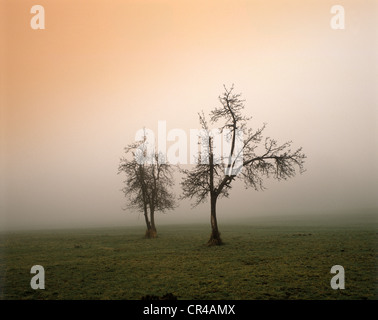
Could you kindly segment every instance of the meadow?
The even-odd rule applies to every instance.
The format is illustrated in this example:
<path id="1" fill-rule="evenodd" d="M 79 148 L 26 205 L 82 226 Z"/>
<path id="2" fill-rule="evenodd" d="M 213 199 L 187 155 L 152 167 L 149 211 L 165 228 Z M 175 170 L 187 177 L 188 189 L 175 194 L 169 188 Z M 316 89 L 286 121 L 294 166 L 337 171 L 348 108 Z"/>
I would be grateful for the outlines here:
<path id="1" fill-rule="evenodd" d="M 184 300 L 207 299 L 214 300 L 229 299 L 244 300 L 257 299 L 261 300 L 272 299 L 378 299 L 377 225 L 373 223 L 354 224 L 266 221 L 262 222 L 231 224 L 220 224 L 221 235 L 225 245 L 216 247 L 206 246 L 210 230 L 209 225 L 168 225 L 158 227 L 159 236 L 155 239 L 144 239 L 144 226 L 91 229 L 9 232 L 1 234 L 0 251 L 0 298 L 4 300 L 17 299 L 92 299 L 138 300 L 147 295 L 161 296 L 170 293 Z M 30 286 L 32 265 L 42 265 L 45 270 L 45 290 L 33 290 Z M 333 290 L 329 283 L 333 276 L 330 272 L 332 265 L 342 265 L 345 270 L 345 290 Z"/>

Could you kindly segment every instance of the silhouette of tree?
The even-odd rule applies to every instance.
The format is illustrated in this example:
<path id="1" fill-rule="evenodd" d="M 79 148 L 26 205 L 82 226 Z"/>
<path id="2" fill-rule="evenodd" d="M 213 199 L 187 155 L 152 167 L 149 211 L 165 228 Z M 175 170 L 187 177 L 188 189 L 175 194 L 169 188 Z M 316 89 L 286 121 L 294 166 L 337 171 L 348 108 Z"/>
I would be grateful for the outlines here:
<path id="1" fill-rule="evenodd" d="M 132 155 L 132 159 L 125 157 L 121 158 L 118 173 L 126 173 L 126 179 L 124 182 L 125 186 L 122 190 L 128 200 L 128 207 L 143 212 L 146 224 L 146 238 L 155 238 L 157 235 L 155 220 L 155 214 L 157 211 L 164 212 L 175 208 L 175 199 L 174 195 L 170 190 L 173 185 L 172 167 L 167 163 L 162 155 L 148 149 L 146 133 L 142 141 L 130 145 L 125 148 L 125 154 Z"/>
<path id="2" fill-rule="evenodd" d="M 221 122 L 219 132 L 224 134 L 228 143 L 228 148 L 223 147 L 223 154 L 216 150 L 214 135 L 210 130 L 204 114 L 199 114 L 199 119 L 202 129 L 201 139 L 204 146 L 199 152 L 196 166 L 191 169 L 181 170 L 184 175 L 181 185 L 183 190 L 182 198 L 195 199 L 194 207 L 210 198 L 210 213 L 212 230 L 208 245 L 218 245 L 222 244 L 217 222 L 216 209 L 218 197 L 228 197 L 232 182 L 238 179 L 243 180 L 247 188 L 252 187 L 257 190 L 264 189 L 263 178 L 272 177 L 279 180 L 291 178 L 296 174 L 296 167 L 302 174 L 304 170 L 304 161 L 306 157 L 301 148 L 291 151 L 291 141 L 279 145 L 277 141 L 268 137 L 264 139 L 262 134 L 266 124 L 256 130 L 247 127 L 249 118 L 245 117 L 242 112 L 244 108 L 244 100 L 240 100 L 241 94 L 233 94 L 233 85 L 230 90 L 224 87 L 224 92 L 219 98 L 221 106 L 212 110 L 210 114 L 210 120 L 212 124 Z"/>

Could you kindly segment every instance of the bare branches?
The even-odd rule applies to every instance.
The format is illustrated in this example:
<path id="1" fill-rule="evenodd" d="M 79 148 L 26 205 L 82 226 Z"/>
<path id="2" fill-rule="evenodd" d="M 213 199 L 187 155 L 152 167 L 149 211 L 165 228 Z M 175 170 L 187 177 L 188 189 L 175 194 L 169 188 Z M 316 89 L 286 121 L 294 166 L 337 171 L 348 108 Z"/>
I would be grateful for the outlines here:
<path id="1" fill-rule="evenodd" d="M 243 171 L 247 171 L 243 175 L 245 182 L 256 188 L 257 185 L 261 187 L 262 185 L 262 176 L 268 177 L 272 176 L 278 180 L 285 180 L 295 176 L 296 172 L 296 168 L 298 168 L 300 173 L 304 173 L 304 160 L 306 157 L 301 148 L 294 151 L 291 150 L 292 141 L 279 145 L 275 139 L 266 138 L 264 143 L 265 151 L 262 155 L 257 155 L 253 152 L 248 152 L 245 156 L 246 159 L 243 163 Z"/>
<path id="2" fill-rule="evenodd" d="M 233 181 L 239 179 L 244 181 L 246 187 L 252 187 L 256 189 L 264 189 L 263 182 L 264 178 L 272 177 L 278 180 L 284 180 L 295 176 L 296 172 L 304 173 L 304 161 L 306 157 L 301 148 L 291 151 L 292 141 L 280 144 L 275 139 L 267 138 L 263 139 L 263 134 L 266 124 L 257 129 L 247 128 L 248 118 L 243 115 L 244 103 L 240 94 L 235 94 L 233 85 L 230 89 L 224 88 L 224 92 L 219 98 L 221 106 L 212 110 L 210 114 L 210 120 L 212 124 L 221 122 L 219 129 L 222 133 L 227 129 L 230 146 L 226 153 L 223 149 L 222 165 L 217 162 L 201 163 L 200 159 L 214 159 L 215 155 L 212 146 L 212 137 L 209 135 L 205 137 L 208 141 L 207 148 L 198 158 L 198 162 L 193 170 L 182 170 L 185 176 L 181 184 L 184 192 L 182 198 L 196 199 L 195 205 L 205 201 L 208 195 L 216 198 L 220 196 L 227 196 Z M 203 129 L 210 131 L 203 112 L 200 116 L 200 123 Z M 241 144 L 237 145 L 238 139 L 240 134 L 244 137 Z"/>
<path id="3" fill-rule="evenodd" d="M 241 123 L 250 119 L 243 116 L 241 112 L 244 108 L 244 100 L 240 100 L 241 94 L 233 94 L 234 85 L 228 90 L 224 85 L 224 93 L 218 98 L 222 106 L 212 110 L 210 114 L 211 118 L 210 119 L 212 123 L 216 123 L 221 119 L 225 121 L 225 124 L 220 128 L 234 128 L 238 124 L 243 124 Z"/>
<path id="4" fill-rule="evenodd" d="M 180 170 L 186 177 L 181 183 L 181 185 L 183 192 L 181 199 L 188 198 L 192 199 L 196 199 L 194 206 L 196 206 L 203 202 L 207 199 L 209 193 L 210 185 L 209 176 L 210 172 L 209 165 L 205 164 L 197 164 L 195 168 L 191 170 Z"/>
<path id="5" fill-rule="evenodd" d="M 131 144 L 125 148 L 125 152 L 132 155 L 131 159 L 124 157 L 120 159 L 120 164 L 117 172 L 126 174 L 125 186 L 122 190 L 128 200 L 128 206 L 136 209 L 140 211 L 146 211 L 148 207 L 151 212 L 159 211 L 163 212 L 176 208 L 175 198 L 170 189 L 173 185 L 172 167 L 162 159 L 161 155 L 155 152 L 151 154 L 147 154 L 147 149 L 145 145 L 146 138 L 143 141 Z M 146 161 L 140 161 L 142 156 Z"/>

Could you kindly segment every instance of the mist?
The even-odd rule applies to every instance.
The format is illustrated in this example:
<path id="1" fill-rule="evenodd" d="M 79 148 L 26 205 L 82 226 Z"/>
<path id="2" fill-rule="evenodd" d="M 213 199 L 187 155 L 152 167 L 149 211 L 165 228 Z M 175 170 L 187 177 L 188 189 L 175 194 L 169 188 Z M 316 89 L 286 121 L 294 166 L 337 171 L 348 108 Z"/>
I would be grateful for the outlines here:
<path id="1" fill-rule="evenodd" d="M 5 71 L 2 76 L 1 99 L 1 230 L 144 225 L 142 214 L 125 208 L 126 200 L 121 191 L 124 177 L 116 172 L 126 146 L 135 141 L 135 132 L 145 127 L 157 133 L 158 120 L 166 121 L 168 131 L 177 128 L 189 133 L 189 129 L 200 129 L 198 111 L 206 114 L 219 105 L 218 97 L 226 86 L 234 85 L 245 101 L 245 115 L 254 117 L 249 122 L 253 129 L 267 123 L 265 135 L 282 142 L 293 140 L 293 148 L 302 147 L 307 157 L 305 164 L 306 172 L 286 181 L 265 180 L 266 191 L 247 190 L 242 183 L 234 184 L 229 199 L 220 199 L 217 210 L 220 224 L 262 217 L 306 217 L 348 214 L 378 213 L 378 138 L 377 119 L 378 88 L 377 37 L 378 23 L 373 14 L 376 5 L 374 1 L 365 1 L 363 6 L 350 1 L 345 2 L 346 26 L 345 30 L 333 30 L 330 26 L 332 1 L 293 1 L 291 5 L 268 1 L 224 1 L 188 2 L 115 1 L 110 4 L 100 1 L 56 1 L 46 4 L 46 30 L 30 29 L 30 1 L 8 1 L 3 6 L 1 16 L 4 26 L 1 41 L 1 70 Z M 156 226 L 175 223 L 209 223 L 209 202 L 192 209 L 190 200 L 182 200 L 174 211 L 156 215 Z M 176 173 L 174 193 L 180 197 L 180 174 Z M 167 141 L 167 149 L 174 143 Z"/>

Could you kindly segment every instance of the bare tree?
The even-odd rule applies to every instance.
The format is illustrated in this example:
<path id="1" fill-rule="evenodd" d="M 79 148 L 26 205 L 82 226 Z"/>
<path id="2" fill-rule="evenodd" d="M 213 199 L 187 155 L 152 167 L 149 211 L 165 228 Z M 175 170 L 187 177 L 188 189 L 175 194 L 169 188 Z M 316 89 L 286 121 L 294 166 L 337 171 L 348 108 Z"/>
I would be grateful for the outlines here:
<path id="1" fill-rule="evenodd" d="M 181 183 L 183 190 L 182 198 L 195 199 L 194 207 L 210 198 L 211 218 L 211 226 L 212 230 L 208 245 L 218 245 L 222 244 L 217 222 L 216 209 L 218 197 L 228 197 L 232 182 L 239 179 L 244 181 L 246 187 L 252 187 L 257 190 L 264 190 L 263 178 L 272 177 L 279 180 L 290 178 L 296 174 L 296 167 L 300 173 L 304 173 L 304 161 L 306 157 L 301 148 L 294 151 L 290 149 L 292 142 L 290 141 L 279 145 L 277 141 L 268 137 L 264 139 L 262 134 L 266 124 L 255 130 L 246 127 L 249 119 L 243 115 L 244 101 L 240 99 L 241 94 L 233 94 L 233 85 L 230 90 L 224 87 L 224 92 L 219 98 L 221 106 L 211 111 L 210 120 L 212 124 L 222 122 L 219 128 L 219 132 L 224 134 L 229 141 L 227 150 L 223 147 L 223 154 L 216 150 L 214 136 L 210 131 L 204 113 L 198 115 L 202 129 L 202 144 L 206 145 L 199 153 L 196 165 L 193 169 L 182 170 L 184 177 Z"/>
<path id="2" fill-rule="evenodd" d="M 121 158 L 118 173 L 126 173 L 125 187 L 122 190 L 128 199 L 128 207 L 143 212 L 147 229 L 145 234 L 146 238 L 155 238 L 157 235 L 155 220 L 155 214 L 157 211 L 164 212 L 175 208 L 175 199 L 174 195 L 170 190 L 173 185 L 172 167 L 167 163 L 163 157 L 154 151 L 149 151 L 146 142 L 146 137 L 145 135 L 142 142 L 132 144 L 125 148 L 125 153 L 132 156 L 132 160 L 126 157 Z"/>

